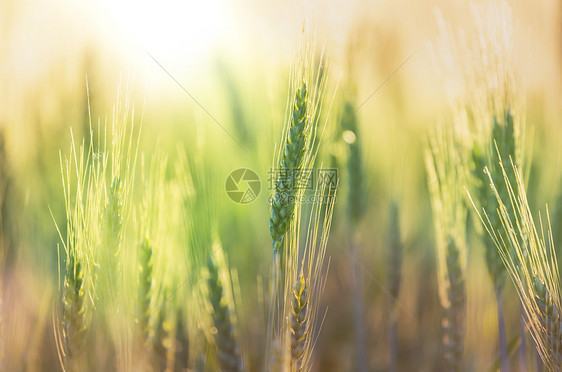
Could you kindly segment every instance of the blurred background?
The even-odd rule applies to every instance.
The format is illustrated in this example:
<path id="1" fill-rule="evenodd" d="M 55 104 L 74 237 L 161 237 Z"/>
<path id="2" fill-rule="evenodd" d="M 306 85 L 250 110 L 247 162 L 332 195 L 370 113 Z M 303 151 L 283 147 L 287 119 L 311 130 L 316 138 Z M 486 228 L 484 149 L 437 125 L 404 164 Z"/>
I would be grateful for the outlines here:
<path id="1" fill-rule="evenodd" d="M 428 47 L 438 35 L 437 11 L 451 28 L 470 28 L 470 5 L 463 1 L 329 1 L 319 2 L 239 0 L 177 1 L 69 1 L 7 0 L 0 3 L 0 181 L 2 265 L 2 340 L 11 344 L 5 355 L 14 371 L 59 371 L 52 322 L 53 304 L 59 299 L 57 244 L 60 240 L 54 222 L 65 224 L 59 153 L 68 153 L 72 131 L 78 142 L 88 134 L 89 122 L 110 122 L 118 88 L 130 85 L 136 122 L 142 122 L 141 151 L 149 158 L 157 146 L 174 158 L 177 146 L 201 147 L 206 167 L 221 185 L 232 170 L 243 167 L 254 169 L 262 180 L 262 191 L 256 201 L 245 206 L 232 203 L 220 185 L 213 199 L 219 212 L 219 232 L 232 266 L 238 270 L 242 303 L 239 313 L 247 360 L 252 370 L 260 370 L 266 309 L 252 310 L 258 296 L 257 278 L 267 278 L 272 264 L 269 232 L 268 173 L 284 122 L 290 69 L 304 20 L 316 30 L 316 39 L 329 59 L 327 102 L 333 100 L 332 110 L 326 115 L 327 133 L 335 133 L 320 150 L 319 159 L 338 168 L 341 182 L 327 254 L 332 258 L 322 305 L 327 310 L 315 354 L 316 371 L 353 371 L 349 356 L 353 349 L 351 279 L 353 260 L 340 242 L 346 242 L 345 207 L 347 188 L 343 141 L 338 122 L 347 85 L 353 85 L 366 171 L 366 214 L 357 230 L 365 303 L 369 369 L 382 372 L 388 366 L 388 297 L 385 291 L 385 250 L 390 200 L 399 200 L 404 249 L 398 335 L 399 370 L 438 371 L 441 317 L 437 290 L 433 230 L 423 157 L 424 141 L 428 128 L 446 115 L 446 98 Z M 558 1 L 519 1 L 511 2 L 516 33 L 514 38 L 517 61 L 515 68 L 523 84 L 533 155 L 529 189 L 532 211 L 556 203 L 562 174 L 562 102 L 562 8 Z M 496 309 L 479 239 L 469 239 L 468 294 L 465 357 L 470 370 L 488 370 L 496 362 Z M 519 335 L 519 310 L 506 309 L 508 340 Z M 506 286 L 506 303 L 517 298 L 512 286 Z"/>

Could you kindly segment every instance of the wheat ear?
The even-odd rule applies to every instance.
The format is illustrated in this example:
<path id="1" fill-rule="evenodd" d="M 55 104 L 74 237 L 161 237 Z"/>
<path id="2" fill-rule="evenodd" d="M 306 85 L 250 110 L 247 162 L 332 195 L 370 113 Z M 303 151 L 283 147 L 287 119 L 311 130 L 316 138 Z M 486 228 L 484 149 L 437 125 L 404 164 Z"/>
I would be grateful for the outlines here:
<path id="1" fill-rule="evenodd" d="M 167 310 L 165 304 L 158 309 L 158 314 L 155 320 L 155 323 L 152 327 L 150 340 L 151 350 L 151 363 L 153 371 L 163 371 L 166 369 L 169 344 L 167 341 L 168 333 L 168 327 Z"/>
<path id="2" fill-rule="evenodd" d="M 342 116 L 342 126 L 346 131 L 344 134 L 344 139 L 347 143 L 348 151 L 347 163 L 349 192 L 347 205 L 348 209 L 348 214 L 355 225 L 363 216 L 365 211 L 364 174 L 362 154 L 362 148 L 360 138 L 359 129 L 354 105 L 349 101 L 344 104 L 344 108 Z"/>
<path id="3" fill-rule="evenodd" d="M 207 266 L 209 273 L 208 283 L 209 293 L 209 299 L 214 311 L 212 315 L 212 319 L 217 331 L 214 338 L 217 346 L 217 357 L 222 370 L 235 372 L 244 370 L 238 342 L 235 337 L 235 331 L 231 316 L 231 312 L 223 290 L 223 285 L 219 277 L 217 265 L 212 258 L 207 260 Z"/>
<path id="4" fill-rule="evenodd" d="M 115 291 L 110 301 L 115 301 L 116 288 L 118 287 L 118 281 L 120 269 L 121 240 L 122 232 L 122 212 L 123 204 L 121 196 L 121 190 L 120 179 L 117 175 L 113 180 L 108 192 L 107 202 L 103 214 L 102 242 L 102 246 L 108 256 L 107 263 L 108 267 L 102 271 L 107 274 L 109 284 Z"/>
<path id="5" fill-rule="evenodd" d="M 279 171 L 280 173 L 275 185 L 275 193 L 272 201 L 269 227 L 274 249 L 278 249 L 282 246 L 283 239 L 288 230 L 295 213 L 295 204 L 298 187 L 301 176 L 300 172 L 306 156 L 308 140 L 310 130 L 309 125 L 309 118 L 307 115 L 307 90 L 306 83 L 303 82 L 301 86 L 296 93 L 289 127 Z"/>
<path id="6" fill-rule="evenodd" d="M 68 261 L 64 280 L 63 301 L 63 339 L 64 345 L 63 362 L 65 371 L 78 371 L 80 368 L 79 360 L 84 351 L 85 341 L 85 332 L 86 328 L 84 316 L 84 303 L 85 297 L 82 265 L 75 255 L 71 254 Z"/>
<path id="7" fill-rule="evenodd" d="M 139 350 L 143 348 L 145 344 L 148 340 L 150 328 L 151 304 L 153 287 L 152 289 L 153 271 L 153 251 L 152 246 L 148 238 L 144 238 L 138 245 L 139 259 L 139 285 L 137 306 L 136 313 L 137 339 Z"/>
<path id="8" fill-rule="evenodd" d="M 344 139 L 347 143 L 348 153 L 347 161 L 348 179 L 348 196 L 347 205 L 349 220 L 348 228 L 349 240 L 349 245 L 352 256 L 357 259 L 359 256 L 359 251 L 355 235 L 357 223 L 359 223 L 365 212 L 364 174 L 361 143 L 359 140 L 359 130 L 354 106 L 351 102 L 347 101 L 344 106 L 342 121 L 342 127 L 346 130 L 344 133 Z M 351 262 L 352 280 L 352 286 L 354 306 L 355 344 L 357 352 L 357 367 L 359 372 L 366 372 L 368 369 L 368 359 L 366 347 L 366 336 L 364 320 L 364 312 L 363 287 L 360 273 L 356 263 L 353 259 Z"/>
<path id="9" fill-rule="evenodd" d="M 446 366 L 448 371 L 458 371 L 462 370 L 461 366 L 463 347 L 463 339 L 465 304 L 466 293 L 465 288 L 465 283 L 460 260 L 460 252 L 453 239 L 449 239 L 447 250 L 446 262 L 449 282 L 447 293 L 449 301 L 449 305 L 445 309 L 445 318 L 443 323 L 444 333 L 443 345 L 445 350 L 444 354 Z"/>
<path id="10" fill-rule="evenodd" d="M 511 110 L 507 109 L 504 113 L 502 120 L 494 117 L 487 153 L 482 152 L 475 146 L 472 151 L 473 165 L 472 173 L 477 181 L 478 186 L 475 190 L 475 195 L 482 208 L 488 211 L 496 210 L 499 206 L 497 199 L 489 186 L 491 180 L 501 200 L 507 200 L 509 196 L 506 184 L 503 180 L 504 172 L 509 179 L 511 185 L 518 186 L 512 169 L 502 170 L 500 164 L 506 164 L 512 161 L 516 164 L 520 164 L 520 153 L 516 128 Z M 507 341 L 503 309 L 503 299 L 502 292 L 505 284 L 506 272 L 505 266 L 501 259 L 499 250 L 487 235 L 484 239 L 486 264 L 494 286 L 497 302 L 497 306 L 500 352 L 502 371 L 508 371 Z M 490 221 L 493 231 L 497 231 L 506 240 L 506 236 L 502 229 L 502 222 L 497 214 L 490 214 Z M 514 211 L 507 208 L 513 221 Z M 484 172 L 484 168 L 489 169 L 489 175 Z"/>
<path id="11" fill-rule="evenodd" d="M 461 153 L 462 149 L 454 132 L 448 126 L 440 126 L 432 136 L 430 146 L 426 154 L 426 164 L 436 236 L 437 259 L 439 292 L 441 304 L 444 310 L 443 329 L 443 358 L 448 371 L 457 371 L 462 369 L 462 361 L 465 303 L 466 294 L 464 286 L 464 269 L 466 262 L 465 232 L 466 222 L 466 212 L 463 187 L 466 182 L 466 165 Z"/>
<path id="12" fill-rule="evenodd" d="M 523 180 L 519 170 L 515 164 L 510 165 L 517 184 L 511 183 L 509 174 L 500 162 L 499 166 L 503 176 L 502 182 L 507 193 L 507 200 L 502 198 L 489 170 L 486 171 L 499 208 L 494 211 L 478 210 L 479 216 L 495 246 L 498 250 L 519 295 L 524 311 L 526 324 L 535 342 L 539 355 L 548 370 L 560 371 L 562 363 L 562 324 L 560 316 L 562 301 L 557 259 L 549 219 L 546 234 L 541 218 L 538 229 L 530 211 Z M 494 230 L 493 213 L 495 218 L 500 219 L 501 225 L 500 230 Z"/>
<path id="13" fill-rule="evenodd" d="M 556 301 L 552 296 L 545 282 L 536 275 L 533 279 L 533 288 L 535 296 L 535 302 L 537 307 L 540 311 L 540 315 L 538 318 L 540 328 L 544 334 L 545 343 L 552 356 L 550 357 L 559 367 L 562 362 L 562 320 L 559 306 L 560 300 Z"/>
<path id="14" fill-rule="evenodd" d="M 305 346 L 305 340 L 308 334 L 308 292 L 304 276 L 301 274 L 294 287 L 292 300 L 290 326 L 291 352 L 291 363 L 292 371 L 302 371 L 302 358 Z"/>
<path id="15" fill-rule="evenodd" d="M 175 353 L 174 364 L 174 372 L 183 372 L 188 369 L 189 357 L 189 338 L 186 326 L 184 323 L 184 314 L 182 310 L 178 310 L 176 315 L 175 334 L 175 345 L 174 349 Z"/>
<path id="16" fill-rule="evenodd" d="M 278 173 L 278 177 L 275 183 L 275 190 L 271 205 L 269 225 L 273 248 L 273 281 L 272 298 L 268 323 L 267 339 L 268 347 L 272 339 L 272 333 L 276 333 L 275 337 L 279 337 L 281 331 L 284 314 L 283 315 L 285 300 L 285 272 L 288 253 L 281 250 L 286 235 L 290 228 L 294 217 L 297 204 L 297 199 L 300 194 L 300 182 L 305 175 L 301 174 L 303 166 L 310 157 L 311 132 L 310 119 L 308 115 L 307 84 L 303 81 L 300 87 L 296 92 L 291 107 L 289 124 L 285 134 L 284 143 L 280 157 Z M 269 352 L 266 350 L 266 358 L 269 358 Z"/>

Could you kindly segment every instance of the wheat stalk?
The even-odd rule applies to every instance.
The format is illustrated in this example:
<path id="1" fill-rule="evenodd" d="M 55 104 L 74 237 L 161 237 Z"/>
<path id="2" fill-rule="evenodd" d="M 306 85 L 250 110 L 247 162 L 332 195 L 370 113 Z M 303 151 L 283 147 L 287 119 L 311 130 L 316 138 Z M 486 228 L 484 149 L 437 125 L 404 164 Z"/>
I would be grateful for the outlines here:
<path id="1" fill-rule="evenodd" d="M 286 302 L 289 298 L 295 267 L 293 257 L 294 251 L 291 246 L 294 237 L 295 217 L 299 214 L 304 187 L 309 179 L 318 149 L 315 145 L 316 134 L 318 129 L 316 119 L 322 104 L 322 96 L 325 85 L 325 76 L 326 68 L 324 58 L 321 58 L 322 64 L 317 67 L 313 46 L 307 38 L 308 34 L 304 33 L 291 73 L 291 83 L 289 94 L 286 123 L 282 137 L 282 144 L 275 160 L 277 166 L 274 193 L 271 203 L 269 223 L 273 249 L 273 274 L 270 309 L 269 308 L 266 354 L 266 366 L 270 366 L 270 347 L 273 342 L 284 344 L 287 334 L 285 326 L 288 309 Z"/>
<path id="2" fill-rule="evenodd" d="M 283 338 L 277 338 L 272 341 L 272 343 L 269 348 L 267 358 L 267 371 L 272 372 L 286 372 L 288 368 L 288 363 L 285 342 Z"/>
<path id="3" fill-rule="evenodd" d="M 290 229 L 297 205 L 297 200 L 302 194 L 301 182 L 306 181 L 308 175 L 302 173 L 305 164 L 309 164 L 306 158 L 310 158 L 311 131 L 309 113 L 307 109 L 308 105 L 308 94 L 305 82 L 303 80 L 301 87 L 296 91 L 282 156 L 279 169 L 279 175 L 276 181 L 274 196 L 271 203 L 271 212 L 269 224 L 274 253 L 273 262 L 273 280 L 272 299 L 268 324 L 268 346 L 271 339 L 271 333 L 280 333 L 284 308 L 284 280 L 287 268 L 287 260 L 288 252 L 280 251 L 284 241 L 285 236 Z"/>
<path id="4" fill-rule="evenodd" d="M 121 284 L 121 252 L 124 239 L 123 233 L 129 204 L 129 199 L 136 161 L 136 152 L 134 119 L 130 113 L 130 99 L 128 92 L 123 100 L 119 92 L 109 132 L 107 122 L 104 126 L 97 124 L 97 137 L 91 124 L 88 142 L 77 149 L 73 137 L 70 148 L 70 156 L 66 158 L 61 157 L 61 167 L 67 222 L 66 238 L 63 238 L 61 231 L 57 228 L 62 241 L 67 264 L 63 287 L 63 331 L 55 333 L 61 354 L 65 353 L 65 335 L 85 333 L 85 331 L 65 330 L 66 325 L 78 324 L 75 314 L 81 314 L 84 330 L 90 326 L 89 321 L 85 315 L 87 311 L 86 298 L 96 310 L 92 314 L 96 315 L 95 321 L 101 320 L 104 327 L 103 331 L 111 335 L 117 353 L 112 353 L 111 360 L 115 356 L 121 370 L 127 369 L 127 357 L 128 333 L 123 330 L 125 311 L 119 312 Z M 98 367 L 104 364 L 103 357 L 105 353 L 98 353 L 103 356 L 97 359 Z"/>
<path id="5" fill-rule="evenodd" d="M 397 365 L 397 338 L 398 316 L 396 306 L 399 294 L 400 288 L 402 265 L 402 254 L 403 248 L 401 238 L 399 218 L 399 208 L 397 202 L 392 202 L 389 209 L 389 218 L 387 242 L 386 286 L 391 297 L 390 316 L 389 348 L 390 352 L 390 371 L 396 371 Z"/>
<path id="6" fill-rule="evenodd" d="M 345 130 L 344 135 L 344 140 L 347 144 L 348 152 L 347 162 L 348 180 L 348 200 L 347 204 L 348 210 L 348 214 L 352 222 L 352 226 L 358 223 L 365 213 L 365 195 L 364 176 L 365 172 L 363 168 L 362 149 L 360 138 L 359 129 L 354 105 L 349 101 L 345 101 L 342 117 L 342 128 Z"/>
<path id="7" fill-rule="evenodd" d="M 464 285 L 464 276 L 466 261 L 466 252 L 464 235 L 466 220 L 466 211 L 463 200 L 463 188 L 466 178 L 465 170 L 466 166 L 461 155 L 462 150 L 454 133 L 449 127 L 444 126 L 437 129 L 430 140 L 430 145 L 426 152 L 426 164 L 436 236 L 437 259 L 439 291 L 441 304 L 445 311 L 443 344 L 444 350 L 444 359 L 447 369 L 451 371 L 457 371 L 462 369 L 462 344 L 464 329 L 464 318 L 466 293 Z"/>
<path id="8" fill-rule="evenodd" d="M 305 212 L 299 209 L 294 225 L 291 229 L 288 256 L 287 272 L 285 285 L 286 291 L 285 296 L 287 305 L 282 312 L 286 315 L 285 328 L 281 335 L 288 335 L 288 342 L 281 336 L 277 340 L 288 346 L 287 360 L 284 368 L 288 368 L 292 371 L 310 371 L 312 367 L 312 355 L 320 330 L 319 308 L 328 269 L 325 261 L 326 249 L 330 231 L 336 194 L 335 187 L 326 187 L 322 184 L 317 184 L 314 195 L 315 200 L 307 220 L 303 221 L 303 216 Z M 274 357 L 278 361 L 286 360 L 282 355 L 278 355 Z M 305 235 L 304 240 L 300 237 L 302 231 Z"/>
<path id="9" fill-rule="evenodd" d="M 473 162 L 472 173 L 476 186 L 474 190 L 478 201 L 484 210 L 494 210 L 498 209 L 498 203 L 489 186 L 488 175 L 483 171 L 486 167 L 491 170 L 490 176 L 497 187 L 500 197 L 505 200 L 508 192 L 503 181 L 503 173 L 499 166 L 502 162 L 507 162 L 511 159 L 520 165 L 520 158 L 518 144 L 517 133 L 511 110 L 507 109 L 501 121 L 494 117 L 487 151 L 483 153 L 477 149 L 475 144 L 472 153 Z M 502 371 L 508 371 L 506 331 L 503 310 L 503 288 L 505 284 L 506 268 L 502 261 L 498 250 L 491 239 L 484 237 L 485 245 L 485 256 L 487 267 L 493 283 L 497 302 L 500 351 Z M 490 220 L 493 226 L 493 230 L 503 235 L 500 218 L 495 214 L 490 216 Z M 508 172 L 511 183 L 516 185 L 513 172 Z M 524 345 L 524 333 L 522 333 L 522 345 Z M 513 219 L 514 212 L 510 211 Z"/>
<path id="10" fill-rule="evenodd" d="M 498 250 L 510 276 L 518 292 L 524 311 L 526 324 L 535 342 L 539 354 L 546 367 L 550 370 L 561 370 L 562 360 L 562 323 L 560 317 L 560 311 L 562 304 L 557 258 L 549 219 L 546 228 L 546 235 L 540 215 L 538 229 L 530 211 L 523 179 L 517 166 L 511 162 L 511 173 L 506 171 L 504 165 L 499 163 L 503 176 L 502 182 L 507 194 L 502 197 L 490 171 L 486 172 L 489 178 L 492 191 L 498 203 L 498 209 L 490 211 L 478 208 L 473 204 L 492 241 Z M 498 218 L 501 223 L 499 230 L 495 230 L 495 224 L 492 220 Z M 511 178 L 514 177 L 516 184 L 512 184 Z"/>
<path id="11" fill-rule="evenodd" d="M 59 356 L 64 371 L 76 371 L 85 368 L 86 334 L 89 327 L 88 320 L 86 315 L 87 281 L 90 276 L 88 266 L 90 262 L 88 249 L 89 241 L 88 217 L 93 206 L 91 188 L 92 175 L 90 167 L 91 153 L 91 148 L 87 150 L 82 146 L 77 150 L 73 139 L 70 148 L 70 156 L 64 160 L 60 154 L 61 175 L 64 195 L 66 216 L 66 238 L 62 234 L 59 225 L 54 222 L 63 246 L 65 262 L 64 275 L 62 286 L 62 306 L 61 321 L 55 320 L 54 328 Z M 62 257 L 58 248 L 59 261 Z"/>
<path id="12" fill-rule="evenodd" d="M 365 172 L 363 168 L 362 149 L 360 139 L 355 107 L 350 101 L 346 101 L 344 105 L 342 117 L 342 128 L 345 130 L 344 135 L 344 140 L 347 144 L 348 155 L 347 159 L 348 191 L 347 206 L 349 221 L 348 228 L 350 252 L 353 257 L 359 258 L 358 246 L 355 235 L 358 223 L 360 222 L 366 210 L 365 196 L 364 177 Z M 359 371 L 364 372 L 368 371 L 368 360 L 366 348 L 366 336 L 364 320 L 364 308 L 361 276 L 356 263 L 352 259 L 351 264 L 354 308 L 355 339 L 357 354 L 357 367 Z"/>
<path id="13" fill-rule="evenodd" d="M 467 155 L 472 176 L 467 185 L 477 204 L 487 210 L 494 210 L 498 207 L 494 196 L 490 191 L 488 178 L 483 171 L 487 166 L 499 188 L 500 194 L 505 194 L 501 181 L 502 173 L 498 168 L 498 161 L 508 162 L 510 157 L 519 167 L 524 164 L 522 148 L 524 103 L 515 69 L 517 61 L 515 50 L 513 19 L 509 5 L 504 1 L 498 1 L 482 6 L 472 6 L 473 29 L 463 31 L 477 35 L 467 41 L 461 33 L 454 35 L 447 31 L 443 19 L 439 20 L 443 42 L 438 63 L 445 74 L 445 88 L 448 93 L 449 103 L 454 119 L 455 130 L 471 153 Z M 506 270 L 495 246 L 487 236 L 483 235 L 482 239 L 485 247 L 485 258 L 489 274 L 492 280 L 497 301 L 501 370 L 505 372 L 509 369 L 507 350 L 507 343 L 503 309 L 502 291 L 505 284 Z M 491 216 L 497 230 L 500 221 Z M 521 357 L 524 358 L 524 342 L 522 342 Z M 526 337 L 522 334 L 522 341 Z"/>
<path id="14" fill-rule="evenodd" d="M 387 253 L 387 279 L 386 281 L 388 290 L 393 300 L 393 304 L 398 298 L 400 289 L 401 279 L 402 264 L 403 246 L 401 236 L 399 207 L 397 202 L 393 201 L 389 208 L 389 217 L 387 241 L 388 252 Z"/>

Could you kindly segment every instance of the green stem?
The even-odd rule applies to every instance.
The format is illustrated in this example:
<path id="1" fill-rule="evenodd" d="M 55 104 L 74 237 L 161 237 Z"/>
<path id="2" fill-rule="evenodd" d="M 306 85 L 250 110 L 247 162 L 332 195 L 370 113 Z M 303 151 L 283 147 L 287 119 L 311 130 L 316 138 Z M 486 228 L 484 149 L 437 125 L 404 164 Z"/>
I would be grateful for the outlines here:
<path id="1" fill-rule="evenodd" d="M 505 322 L 504 316 L 503 305 L 503 301 L 501 289 L 496 292 L 497 306 L 498 326 L 499 340 L 500 354 L 501 368 L 501 372 L 509 372 L 508 352 L 507 347 L 507 342 Z"/>
<path id="2" fill-rule="evenodd" d="M 361 274 L 355 259 L 358 259 L 358 250 L 353 238 L 349 241 L 352 258 L 353 257 L 351 270 L 352 270 L 353 285 L 352 289 L 354 306 L 355 334 L 355 338 L 357 353 L 357 372 L 368 372 L 368 361 L 366 349 L 366 337 L 364 319 L 364 304 L 362 294 L 362 289 Z"/>

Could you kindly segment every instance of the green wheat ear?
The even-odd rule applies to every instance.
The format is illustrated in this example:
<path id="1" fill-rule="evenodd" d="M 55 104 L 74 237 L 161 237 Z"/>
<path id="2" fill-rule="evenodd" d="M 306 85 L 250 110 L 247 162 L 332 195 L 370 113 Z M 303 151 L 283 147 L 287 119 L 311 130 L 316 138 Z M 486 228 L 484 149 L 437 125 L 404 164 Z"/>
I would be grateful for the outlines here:
<path id="1" fill-rule="evenodd" d="M 63 361 L 65 370 L 72 371 L 78 368 L 78 361 L 84 350 L 85 342 L 85 334 L 86 328 L 84 316 L 84 301 L 85 297 L 82 267 L 80 261 L 72 254 L 70 254 L 64 281 L 63 302 L 63 328 L 64 356 Z"/>
<path id="2" fill-rule="evenodd" d="M 438 280 L 440 300 L 444 310 L 443 329 L 443 358 L 448 370 L 457 371 L 462 369 L 463 336 L 464 330 L 464 317 L 466 305 L 465 275 L 466 253 L 465 239 L 464 235 L 466 226 L 466 212 L 463 191 L 463 187 L 466 183 L 466 166 L 460 150 L 460 143 L 454 132 L 448 126 L 441 126 L 432 136 L 426 159 L 426 169 L 428 173 L 428 179 L 436 237 Z"/>
<path id="3" fill-rule="evenodd" d="M 544 333 L 547 346 L 551 352 L 555 361 L 559 364 L 562 360 L 562 334 L 561 313 L 544 282 L 537 276 L 533 276 L 533 288 L 535 296 L 534 298 L 536 305 L 540 312 L 539 323 L 540 327 Z"/>
<path id="4" fill-rule="evenodd" d="M 444 336 L 445 360 L 448 370 L 453 371 L 458 371 L 462 369 L 461 366 L 463 347 L 464 319 L 466 294 L 464 277 L 460 260 L 460 252 L 453 239 L 449 239 L 447 247 L 446 263 L 447 267 L 449 285 L 447 290 L 448 298 L 450 302 L 449 306 L 445 310 L 446 316 L 444 322 Z"/>
<path id="5" fill-rule="evenodd" d="M 476 198 L 482 205 L 485 210 L 493 210 L 495 205 L 497 204 L 489 186 L 488 177 L 484 171 L 487 161 L 486 156 L 476 142 L 473 146 L 471 154 L 472 160 L 472 168 L 471 173 L 476 181 L 475 194 Z M 505 266 L 502 262 L 499 251 L 494 246 L 492 241 L 488 239 L 485 250 L 485 258 L 488 271 L 492 279 L 496 293 L 500 292 L 504 286 L 505 282 L 506 272 Z M 496 228 L 499 220 L 493 221 Z"/>
<path id="6" fill-rule="evenodd" d="M 235 372 L 244 370 L 238 342 L 235 337 L 235 331 L 230 308 L 226 296 L 224 295 L 223 284 L 220 279 L 217 265 L 212 258 L 207 260 L 207 266 L 209 273 L 208 283 L 209 293 L 209 299 L 213 308 L 212 320 L 217 331 L 214 337 L 217 348 L 217 357 L 222 370 Z"/>
<path id="7" fill-rule="evenodd" d="M 157 317 L 153 326 L 152 333 L 150 340 L 151 350 L 151 364 L 154 371 L 163 371 L 166 369 L 168 349 L 169 345 L 167 341 L 169 329 L 168 314 L 165 304 L 158 310 Z"/>
<path id="8" fill-rule="evenodd" d="M 186 326 L 184 323 L 184 315 L 183 310 L 179 309 L 176 314 L 175 335 L 175 346 L 174 350 L 175 354 L 174 361 L 174 372 L 183 372 L 188 369 L 189 357 L 189 338 Z"/>
<path id="9" fill-rule="evenodd" d="M 105 299 L 113 306 L 116 306 L 116 299 L 117 289 L 119 285 L 121 247 L 122 225 L 122 216 L 123 202 L 121 192 L 120 178 L 117 175 L 113 180 L 108 193 L 107 201 L 103 213 L 102 240 L 101 239 L 102 247 L 105 253 L 106 261 L 103 263 L 108 266 L 100 270 L 103 275 L 109 290 L 107 294 L 110 297 Z"/>
<path id="10" fill-rule="evenodd" d="M 474 194 L 484 210 L 491 211 L 498 209 L 498 202 L 490 186 L 490 177 L 497 190 L 501 200 L 508 200 L 509 196 L 508 190 L 503 178 L 505 172 L 511 185 L 517 187 L 514 172 L 507 168 L 503 169 L 503 164 L 513 163 L 519 166 L 520 158 L 520 152 L 512 112 L 508 109 L 501 120 L 494 116 L 487 154 L 474 143 L 472 151 L 472 173 L 477 184 Z M 487 241 L 485 255 L 488 270 L 494 284 L 496 293 L 501 293 L 505 284 L 506 270 L 499 253 L 490 237 L 486 237 Z M 502 224 L 498 215 L 494 213 L 489 215 L 493 230 L 496 231 L 506 239 L 508 238 L 502 230 Z M 515 216 L 513 211 L 509 211 L 513 220 Z M 490 176 L 483 170 L 488 167 Z"/>
<path id="11" fill-rule="evenodd" d="M 108 195 L 108 200 L 104 212 L 104 220 L 103 241 L 107 247 L 111 247 L 117 250 L 119 247 L 121 232 L 122 222 L 121 218 L 122 202 L 120 195 L 120 190 L 121 190 L 119 177 L 117 176 L 112 181 Z"/>
<path id="12" fill-rule="evenodd" d="M 295 100 L 292 110 L 291 121 L 284 147 L 284 150 L 280 166 L 278 178 L 275 185 L 275 192 L 271 207 L 270 224 L 270 233 L 274 250 L 278 249 L 282 246 L 283 239 L 289 228 L 295 212 L 295 205 L 298 188 L 301 178 L 302 167 L 306 157 L 308 139 L 310 134 L 309 121 L 307 114 L 307 90 L 306 83 L 303 82 L 301 88 L 296 91 Z"/>
<path id="13" fill-rule="evenodd" d="M 546 232 L 539 214 L 540 226 L 536 226 L 530 210 L 523 180 L 517 166 L 511 163 L 511 172 L 517 184 L 511 184 L 509 173 L 504 169 L 503 164 L 498 165 L 503 176 L 502 184 L 507 193 L 507 199 L 500 198 L 500 192 L 489 171 L 487 172 L 493 193 L 498 204 L 498 209 L 478 214 L 501 258 L 515 286 L 525 313 L 526 326 L 531 334 L 543 363 L 547 369 L 559 371 L 562 361 L 562 325 L 560 311 L 562 300 L 557 258 L 547 212 L 547 225 Z M 492 218 L 500 220 L 502 230 L 495 230 Z"/>
<path id="14" fill-rule="evenodd" d="M 152 246 L 148 238 L 144 238 L 139 244 L 139 288 L 137 310 L 137 322 L 138 342 L 141 347 L 145 344 L 149 337 L 152 293 L 153 267 L 153 260 L 152 256 L 153 252 Z"/>

